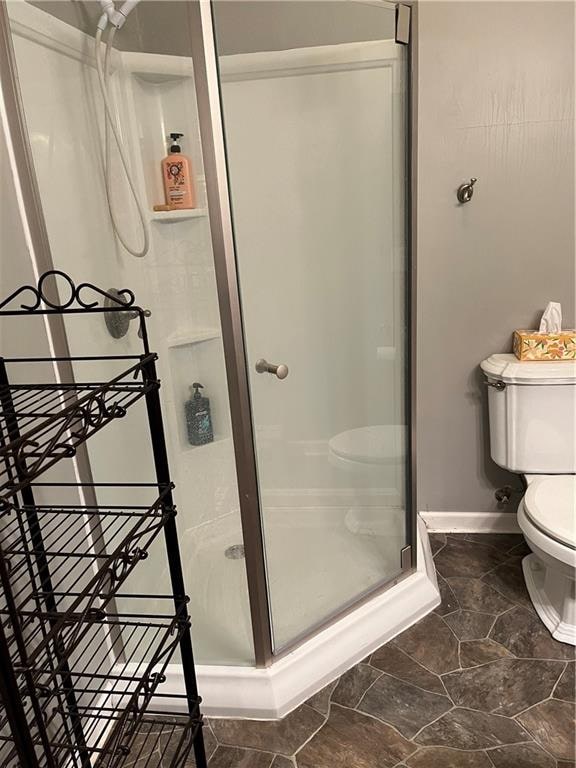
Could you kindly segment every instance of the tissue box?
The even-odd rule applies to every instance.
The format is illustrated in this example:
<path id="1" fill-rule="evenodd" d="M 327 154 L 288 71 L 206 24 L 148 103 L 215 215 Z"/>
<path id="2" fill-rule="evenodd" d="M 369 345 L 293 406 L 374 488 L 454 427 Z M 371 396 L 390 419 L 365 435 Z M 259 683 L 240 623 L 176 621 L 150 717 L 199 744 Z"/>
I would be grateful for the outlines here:
<path id="1" fill-rule="evenodd" d="M 546 333 L 530 330 L 515 330 L 513 341 L 513 352 L 520 361 L 543 361 L 576 360 L 576 330 L 565 330 L 556 334 Z"/>

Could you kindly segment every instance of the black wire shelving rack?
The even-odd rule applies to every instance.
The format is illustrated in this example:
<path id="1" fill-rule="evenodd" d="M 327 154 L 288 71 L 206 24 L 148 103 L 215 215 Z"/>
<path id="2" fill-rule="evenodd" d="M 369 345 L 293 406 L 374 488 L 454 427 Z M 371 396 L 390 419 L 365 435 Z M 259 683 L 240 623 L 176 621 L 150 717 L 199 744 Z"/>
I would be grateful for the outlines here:
<path id="1" fill-rule="evenodd" d="M 0 358 L 0 768 L 149 768 L 206 768 L 202 726 L 177 529 L 155 364 L 157 356 L 150 351 L 144 310 L 137 306 L 131 290 L 110 293 L 85 282 L 76 286 L 67 275 L 55 269 L 42 275 L 37 286 L 24 286 L 0 303 L 0 319 L 42 323 L 46 315 L 61 314 L 72 324 L 78 317 L 123 312 L 138 320 L 142 350 L 137 356 Z M 110 424 L 120 422 L 141 400 L 145 404 L 155 476 L 152 483 L 95 483 L 92 477 L 75 482 L 54 481 L 54 473 L 77 455 L 79 447 Z M 140 580 L 140 574 L 151 568 L 167 571 L 170 594 L 134 593 L 131 583 L 155 583 L 156 574 Z M 176 658 L 184 680 L 184 695 L 163 690 L 169 664 Z M 114 373 L 99 380 L 78 381 L 81 367 Z M 151 549 L 164 552 L 162 565 L 147 558 Z M 60 363 L 66 363 L 70 381 L 62 381 Z M 57 297 L 56 285 L 68 295 L 64 302 Z M 36 379 L 34 373 L 39 365 L 44 373 Z"/>

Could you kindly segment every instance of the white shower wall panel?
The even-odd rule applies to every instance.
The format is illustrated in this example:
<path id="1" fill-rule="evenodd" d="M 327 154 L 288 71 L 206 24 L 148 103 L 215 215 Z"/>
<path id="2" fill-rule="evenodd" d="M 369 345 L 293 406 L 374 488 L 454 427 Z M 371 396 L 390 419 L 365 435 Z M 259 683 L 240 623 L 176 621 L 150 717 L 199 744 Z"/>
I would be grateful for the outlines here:
<path id="1" fill-rule="evenodd" d="M 139 304 L 153 313 L 148 323 L 151 348 L 160 355 L 157 364 L 172 477 L 176 484 L 177 523 L 182 537 L 188 589 L 206 592 L 198 563 L 192 556 L 201 541 L 214 540 L 214 556 L 221 557 L 215 530 L 205 525 L 222 517 L 234 525 L 239 507 L 208 216 L 199 210 L 192 219 L 157 220 L 151 206 L 161 201 L 160 161 L 165 151 L 161 138 L 173 129 L 185 133 L 193 161 L 201 206 L 205 203 L 203 172 L 191 66 L 189 59 L 114 52 L 112 80 L 116 111 L 138 189 L 149 217 L 151 249 L 144 259 L 133 258 L 118 245 L 111 226 L 104 185 L 102 106 L 96 80 L 93 39 L 26 3 L 17 0 L 8 4 L 23 102 L 54 266 L 80 282 L 88 282 L 103 288 L 131 288 Z M 94 436 L 88 447 L 94 478 L 101 482 L 149 482 L 155 476 L 143 401 L 122 419 Z M 142 349 L 135 321 L 124 339 L 113 339 L 108 333 L 102 316 L 90 316 L 67 323 L 67 339 L 72 355 L 137 355 Z M 218 441 L 195 449 L 187 441 L 184 405 L 192 382 L 200 379 L 212 401 Z M 219 605 L 208 600 L 208 617 L 195 625 L 195 643 L 201 650 L 198 660 L 211 663 L 251 663 L 251 641 L 248 635 L 239 660 L 203 635 Z M 142 236 L 115 149 L 112 156 L 112 186 L 121 225 L 129 241 L 136 244 Z M 222 574 L 232 581 L 224 586 L 242 615 L 248 616 L 246 573 L 242 567 Z M 151 569 L 153 584 L 131 579 L 127 590 L 168 592 L 168 574 Z M 98 380 L 118 371 L 100 362 L 75 367 L 77 378 Z M 99 502 L 114 503 L 101 489 Z M 209 330 L 210 341 L 196 343 Z M 158 183 L 153 189 L 148 182 L 157 176 Z"/>
<path id="2" fill-rule="evenodd" d="M 220 331 L 208 217 L 165 223 L 153 221 L 152 204 L 159 201 L 163 130 L 176 129 L 186 132 L 203 201 L 203 175 L 190 60 L 177 59 L 167 64 L 187 77 L 175 77 L 173 71 L 161 74 L 168 58 L 127 53 L 125 63 L 120 53 L 114 52 L 112 77 L 118 117 L 140 193 L 150 217 L 151 248 L 145 259 L 134 259 L 118 245 L 111 226 L 104 186 L 102 108 L 93 59 L 93 39 L 23 2 L 11 2 L 10 7 L 20 83 L 54 265 L 78 280 L 105 288 L 131 288 L 139 304 L 152 311 L 149 329 L 151 347 L 160 353 L 159 371 L 172 468 L 179 487 L 178 499 L 184 501 L 182 525 L 193 526 L 224 512 L 213 500 L 233 497 L 225 513 L 238 509 L 231 440 L 210 451 L 182 451 L 185 434 L 184 400 L 190 395 L 185 376 L 191 385 L 197 370 L 191 344 L 186 371 L 180 371 L 171 344 L 172 337 L 207 327 Z M 130 419 L 126 429 L 97 434 L 89 447 L 92 462 L 99 475 L 111 480 L 135 481 L 151 474 L 152 466 L 145 433 L 146 425 L 139 413 Z M 68 342 L 73 355 L 137 355 L 141 348 L 134 322 L 128 335 L 119 341 L 108 336 L 102 316 L 67 324 Z M 141 235 L 124 179 L 118 172 L 118 158 L 114 151 L 112 157 L 114 201 L 129 240 L 137 244 Z M 221 425 L 220 433 L 229 435 L 229 418 L 221 341 L 215 338 L 210 366 L 217 389 L 215 421 Z M 156 176 L 159 182 L 148 197 L 147 180 Z M 119 456 L 129 457 L 128 465 L 122 461 L 123 477 L 118 477 Z M 133 75 L 133 69 L 147 69 L 153 73 Z M 97 377 L 103 376 L 103 363 L 97 362 Z M 219 453 L 218 472 L 210 472 Z M 221 485 L 235 489 L 223 494 Z"/>

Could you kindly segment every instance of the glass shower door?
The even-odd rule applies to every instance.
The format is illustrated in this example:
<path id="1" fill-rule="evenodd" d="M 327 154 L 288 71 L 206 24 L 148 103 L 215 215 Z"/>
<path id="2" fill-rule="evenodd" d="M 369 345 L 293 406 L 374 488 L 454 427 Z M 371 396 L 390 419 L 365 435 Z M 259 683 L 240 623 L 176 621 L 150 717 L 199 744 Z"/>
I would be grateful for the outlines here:
<path id="1" fill-rule="evenodd" d="M 12 0 L 6 4 L 19 91 L 49 248 L 43 258 L 79 282 L 89 282 L 105 290 L 131 288 L 140 306 L 152 311 L 148 326 L 151 348 L 159 354 L 158 367 L 171 471 L 176 484 L 177 516 L 187 587 L 191 595 L 196 660 L 205 664 L 253 664 L 254 654 L 245 561 L 228 556 L 243 546 L 224 357 L 204 185 L 204 173 L 191 53 L 189 4 L 149 0 L 135 7 L 124 27 L 117 33 L 111 53 L 110 98 L 138 197 L 144 208 L 150 247 L 144 258 L 136 258 L 121 245 L 112 227 L 105 180 L 104 108 L 95 65 L 95 37 L 101 10 L 99 4 L 26 2 Z M 107 483 L 148 481 L 154 471 L 145 414 L 134 411 L 118 434 L 103 429 L 87 447 L 92 477 Z M 102 316 L 66 324 L 64 340 L 72 357 L 140 355 L 142 346 L 136 322 L 129 323 L 122 333 L 111 334 Z M 193 164 L 198 204 L 194 210 L 156 211 L 163 198 L 160 163 L 167 151 L 167 134 L 176 130 L 185 134 L 183 145 Z M 142 242 L 142 229 L 116 147 L 112 145 L 111 199 L 125 240 L 136 249 Z M 200 445 L 190 440 L 186 408 L 194 381 L 202 384 L 210 401 L 214 440 Z M 152 583 L 130 582 L 134 592 L 169 592 L 167 571 L 161 570 L 163 544 L 159 539 L 150 549 Z M 3 295 L 21 282 L 11 271 L 16 257 L 7 253 L 3 263 Z M 94 381 L 106 376 L 100 358 L 94 362 Z M 105 490 L 98 490 L 100 503 L 117 503 L 103 498 Z"/>
<path id="2" fill-rule="evenodd" d="M 392 4 L 271 2 L 214 4 L 213 9 L 236 253 L 256 451 L 273 648 L 276 652 L 401 573 L 401 553 L 407 544 L 407 421 L 405 401 L 407 340 L 405 198 L 406 48 L 394 42 L 395 13 Z"/>

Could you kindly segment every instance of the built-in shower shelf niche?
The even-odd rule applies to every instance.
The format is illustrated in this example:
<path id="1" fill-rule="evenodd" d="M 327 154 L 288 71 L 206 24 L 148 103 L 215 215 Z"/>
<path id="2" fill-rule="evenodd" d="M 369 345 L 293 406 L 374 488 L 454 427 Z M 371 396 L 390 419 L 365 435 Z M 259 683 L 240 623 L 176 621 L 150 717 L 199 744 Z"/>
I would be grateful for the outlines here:
<path id="1" fill-rule="evenodd" d="M 195 209 L 187 209 L 167 211 L 153 211 L 150 217 L 152 222 L 167 223 L 171 223 L 186 220 L 197 219 L 206 217 L 208 214 L 207 208 L 197 208 Z"/>
<path id="2" fill-rule="evenodd" d="M 172 395 L 178 434 L 178 447 L 183 454 L 198 448 L 206 449 L 211 443 L 197 447 L 190 443 L 188 437 L 185 410 L 185 404 L 193 394 L 192 385 L 196 381 L 203 385 L 202 395 L 210 398 L 210 408 L 215 443 L 231 438 L 231 430 L 228 407 L 228 390 L 220 330 L 213 327 L 172 336 L 168 341 L 168 351 L 171 371 Z"/>
<path id="3" fill-rule="evenodd" d="M 206 216 L 206 196 L 193 74 L 191 60 L 185 57 L 126 52 L 121 55 L 132 107 L 128 110 L 132 133 L 138 145 L 145 195 L 150 213 L 150 220 L 154 222 L 173 223 Z M 164 203 L 164 194 L 161 172 L 161 161 L 168 153 L 168 137 L 171 132 L 183 133 L 182 151 L 191 158 L 198 208 L 186 211 L 153 211 L 153 206 Z"/>
<path id="4" fill-rule="evenodd" d="M 221 338 L 221 331 L 217 328 L 203 328 L 190 331 L 183 331 L 172 334 L 167 341 L 168 347 L 173 348 L 188 345 L 192 345 L 215 340 Z"/>

